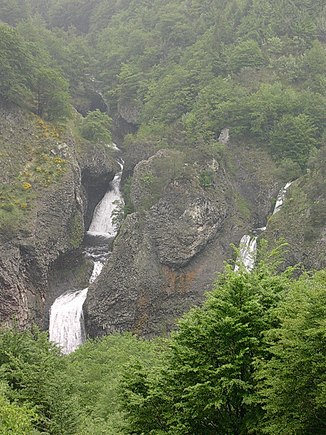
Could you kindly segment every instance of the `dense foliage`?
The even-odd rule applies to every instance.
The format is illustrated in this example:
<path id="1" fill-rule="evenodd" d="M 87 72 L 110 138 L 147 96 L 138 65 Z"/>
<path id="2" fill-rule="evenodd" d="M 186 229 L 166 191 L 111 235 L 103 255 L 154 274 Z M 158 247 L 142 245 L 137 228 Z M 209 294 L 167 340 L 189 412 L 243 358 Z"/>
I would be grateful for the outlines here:
<path id="1" fill-rule="evenodd" d="M 131 433 L 155 433 L 160 430 L 164 433 L 175 434 L 238 434 L 259 433 L 260 423 L 264 414 L 261 400 L 257 400 L 257 386 L 255 364 L 256 360 L 268 360 L 270 353 L 264 339 L 265 332 L 278 325 L 275 308 L 290 285 L 287 275 L 274 275 L 264 267 L 260 267 L 251 274 L 246 272 L 234 273 L 231 269 L 221 276 L 215 290 L 209 294 L 208 299 L 202 307 L 192 309 L 179 323 L 178 332 L 173 336 L 162 369 L 154 368 L 155 376 L 145 368 L 137 366 L 125 375 L 125 383 L 124 404 L 129 413 Z"/>
<path id="2" fill-rule="evenodd" d="M 29 108 L 39 115 L 49 120 L 56 120 L 64 118 L 68 115 L 69 111 L 68 104 L 69 100 L 68 85 L 58 69 L 49 65 L 46 56 L 32 45 L 27 43 L 17 31 L 5 25 L 0 25 L 0 96 L 2 101 L 5 101 Z"/>
<path id="3" fill-rule="evenodd" d="M 151 185 L 151 198 L 142 208 L 150 207 L 162 188 L 191 161 L 197 162 L 207 153 L 224 153 L 217 143 L 222 128 L 229 126 L 232 140 L 268 149 L 277 162 L 294 177 L 310 166 L 321 179 L 314 185 L 318 195 L 313 192 L 313 230 L 325 221 L 325 202 L 321 197 L 325 156 L 326 125 L 326 7 L 323 0 L 51 0 L 10 0 L 0 3 L 0 103 L 17 105 L 51 122 L 66 119 L 74 107 L 84 116 L 77 121 L 81 137 L 94 142 L 107 143 L 111 141 L 110 128 L 123 119 L 134 133 L 125 140 L 126 149 L 141 143 L 156 147 L 175 147 L 173 158 L 162 160 L 154 175 L 145 175 L 144 182 Z M 325 348 L 326 320 L 326 275 L 321 272 L 293 279 L 288 272 L 278 275 L 261 264 L 253 273 L 225 271 L 203 305 L 192 310 L 180 321 L 177 332 L 165 342 L 143 341 L 129 335 L 117 335 L 86 343 L 72 355 L 63 356 L 47 340 L 46 335 L 34 330 L 30 332 L 0 331 L 0 434 L 157 434 L 321 434 L 326 432 Z M 35 171 L 51 182 L 48 173 L 56 175 L 52 167 L 61 172 L 64 161 L 41 156 Z M 203 172 L 198 179 L 202 188 L 212 185 L 211 173 Z M 49 126 L 37 117 L 40 128 L 48 135 Z M 23 189 L 31 188 L 30 179 L 23 179 Z M 25 190 L 20 204 L 26 207 Z M 114 123 L 105 112 L 107 106 Z"/>
<path id="4" fill-rule="evenodd" d="M 326 277 L 325 270 L 317 273 L 312 277 L 305 275 L 293 286 L 276 311 L 280 326 L 267 332 L 266 338 L 272 357 L 269 361 L 259 361 L 259 376 L 261 380 L 260 391 L 266 412 L 264 432 L 268 433 L 287 434 L 303 434 L 324 433 L 326 429 L 326 375 L 325 371 L 326 363 L 326 351 L 325 347 L 326 331 L 325 327 L 326 311 L 326 294 L 325 289 Z"/>
<path id="5" fill-rule="evenodd" d="M 21 435 L 37 433 L 62 434 L 182 434 L 278 434 L 320 434 L 325 432 L 326 397 L 325 392 L 326 276 L 325 271 L 302 275 L 298 280 L 292 277 L 293 269 L 278 275 L 263 263 L 250 274 L 246 271 L 234 272 L 228 268 L 219 278 L 203 306 L 193 309 L 180 320 L 177 330 L 170 339 L 149 341 L 141 340 L 131 335 L 115 335 L 88 342 L 71 355 L 62 356 L 54 346 L 48 343 L 46 334 L 37 332 L 0 331 L 0 433 Z"/>
<path id="6" fill-rule="evenodd" d="M 209 142 L 217 139 L 222 128 L 230 126 L 233 139 L 242 138 L 268 148 L 277 161 L 293 161 L 302 170 L 307 166 L 310 154 L 325 142 L 326 85 L 326 8 L 322 0 L 300 0 L 295 2 L 279 0 L 253 1 L 249 0 L 215 1 L 179 0 L 155 1 L 57 0 L 42 2 L 35 0 L 10 0 L 0 7 L 0 16 L 3 21 L 17 28 L 14 44 L 24 70 L 22 78 L 14 67 L 15 59 L 0 63 L 15 76 L 15 87 L 1 92 L 17 102 L 33 88 L 30 80 L 46 86 L 49 76 L 62 89 L 61 95 L 55 88 L 51 89 L 59 100 L 63 99 L 67 89 L 61 80 L 66 80 L 75 106 L 85 112 L 92 108 L 92 95 L 99 90 L 105 95 L 112 118 L 118 113 L 128 121 L 140 127 L 139 137 L 161 142 L 164 137 L 170 146 L 176 146 L 171 139 L 183 131 L 182 146 L 193 146 L 202 141 Z M 42 77 L 37 78 L 29 73 L 31 56 L 46 63 L 46 68 L 40 70 Z M 37 110 L 40 114 L 45 111 L 41 105 Z M 48 100 L 54 96 L 44 95 Z"/>
<path id="7" fill-rule="evenodd" d="M 110 132 L 111 125 L 111 121 L 107 114 L 97 110 L 88 113 L 88 115 L 82 120 L 80 130 L 81 135 L 86 139 L 95 143 L 111 143 L 112 140 Z"/>
<path id="8" fill-rule="evenodd" d="M 40 433 L 57 434 L 71 434 L 75 432 L 77 414 L 71 396 L 72 381 L 64 373 L 66 366 L 66 362 L 59 354 L 59 350 L 49 342 L 47 335 L 36 330 L 23 332 L 2 330 L 0 334 L 0 380 L 8 387 L 1 391 L 1 400 L 4 405 L 0 422 L 0 429 L 6 433 L 24 434 L 33 432 L 23 432 L 32 423 Z M 5 432 L 5 427 L 14 427 L 13 432 Z M 13 424 L 18 425 L 15 429 Z"/>

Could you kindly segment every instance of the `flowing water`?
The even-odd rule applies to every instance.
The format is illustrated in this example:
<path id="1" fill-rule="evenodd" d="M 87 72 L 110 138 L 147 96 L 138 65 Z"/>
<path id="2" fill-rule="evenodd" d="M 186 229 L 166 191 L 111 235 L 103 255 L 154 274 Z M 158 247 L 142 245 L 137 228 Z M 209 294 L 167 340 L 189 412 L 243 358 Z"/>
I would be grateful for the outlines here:
<path id="1" fill-rule="evenodd" d="M 236 271 L 240 269 L 240 264 L 244 266 L 246 270 L 250 272 L 254 267 L 256 258 L 257 250 L 257 237 L 248 235 L 244 235 L 241 239 L 239 247 L 239 255 L 237 261 L 238 264 L 236 264 L 234 270 Z"/>
<path id="2" fill-rule="evenodd" d="M 248 272 L 252 271 L 255 265 L 256 258 L 257 252 L 257 236 L 244 235 L 241 239 L 239 247 L 239 252 L 237 260 L 234 269 L 236 271 L 238 271 L 242 265 Z M 273 215 L 279 211 L 283 205 L 288 188 L 291 186 L 292 182 L 288 182 L 279 192 L 278 194 L 273 212 Z M 264 232 L 266 230 L 266 226 L 258 228 L 254 229 L 255 234 Z"/>
<path id="3" fill-rule="evenodd" d="M 121 178 L 122 174 L 122 163 L 121 166 L 121 170 L 114 178 L 111 184 L 111 188 L 105 195 L 101 201 L 95 209 L 90 227 L 87 233 L 92 236 L 100 236 L 108 238 L 115 237 L 116 233 L 117 233 L 116 226 L 114 223 L 114 211 L 118 209 L 122 202 L 121 198 L 120 185 Z"/>
<path id="4" fill-rule="evenodd" d="M 120 162 L 121 171 L 115 177 L 111 183 L 109 189 L 101 201 L 96 207 L 90 227 L 87 233 L 90 241 L 85 250 L 85 255 L 94 261 L 93 271 L 89 283 L 91 284 L 99 275 L 110 253 L 109 248 L 108 240 L 112 240 L 117 234 L 117 225 L 114 220 L 115 211 L 118 211 L 123 202 L 120 190 L 120 184 L 123 166 Z M 80 290 L 67 291 L 56 299 L 51 307 L 50 312 L 49 337 L 51 341 L 59 345 L 63 353 L 67 354 L 73 351 L 81 344 L 85 341 L 86 336 L 85 331 L 83 311 L 83 305 L 87 296 L 88 288 Z"/>
<path id="5" fill-rule="evenodd" d="M 284 202 L 287 190 L 291 186 L 292 182 L 289 182 L 279 191 L 273 212 L 273 214 L 277 213 L 281 208 Z"/>

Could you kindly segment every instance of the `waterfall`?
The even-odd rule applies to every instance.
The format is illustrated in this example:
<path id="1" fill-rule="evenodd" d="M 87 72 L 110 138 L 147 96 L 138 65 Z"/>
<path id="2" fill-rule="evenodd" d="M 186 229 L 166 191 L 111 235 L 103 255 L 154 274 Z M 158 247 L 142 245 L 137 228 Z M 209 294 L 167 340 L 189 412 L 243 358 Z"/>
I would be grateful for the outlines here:
<path id="1" fill-rule="evenodd" d="M 244 235 L 241 239 L 239 249 L 239 253 L 238 257 L 237 262 L 234 269 L 236 271 L 240 269 L 240 264 L 244 266 L 246 270 L 250 272 L 254 267 L 256 258 L 257 250 L 257 237 L 252 237 L 249 235 Z"/>
<path id="2" fill-rule="evenodd" d="M 279 192 L 276 201 L 275 206 L 273 212 L 273 214 L 277 213 L 281 208 L 284 202 L 287 190 L 291 186 L 292 182 L 288 182 Z"/>
<path id="3" fill-rule="evenodd" d="M 100 236 L 110 238 L 115 237 L 117 230 L 114 224 L 114 219 L 113 212 L 120 206 L 122 202 L 120 188 L 120 184 L 122 173 L 123 166 L 120 162 L 121 171 L 116 175 L 111 183 L 111 188 L 105 195 L 101 201 L 95 209 L 92 221 L 89 229 L 88 234 L 92 236 Z"/>
<path id="4" fill-rule="evenodd" d="M 236 271 L 238 271 L 242 265 L 248 272 L 253 270 L 255 264 L 257 252 L 257 236 L 244 235 L 241 239 L 239 247 L 239 252 L 237 260 L 234 269 Z M 288 182 L 279 192 L 276 201 L 274 209 L 272 214 L 274 215 L 276 213 L 280 210 L 284 202 L 287 190 L 291 186 L 292 182 Z M 264 232 L 267 228 L 266 226 L 257 228 L 254 231 L 255 234 Z"/>
<path id="5" fill-rule="evenodd" d="M 85 339 L 85 332 L 83 312 L 82 307 L 87 295 L 88 288 L 76 291 L 68 291 L 57 298 L 51 307 L 50 312 L 50 318 L 49 333 L 50 341 L 57 343 L 61 348 L 63 353 L 67 354 L 75 350 Z M 102 262 L 95 262 L 94 265 L 92 275 L 89 282 L 92 283 L 100 273 L 103 266 Z"/>
<path id="6" fill-rule="evenodd" d="M 59 345 L 63 353 L 67 354 L 73 352 L 78 346 L 84 342 L 86 337 L 84 324 L 83 305 L 87 296 L 88 287 L 81 290 L 69 290 L 64 293 L 55 300 L 50 309 L 49 335 L 50 341 Z M 93 271 L 89 281 L 90 285 L 98 277 L 110 252 L 107 244 L 103 244 L 103 239 L 111 239 L 115 237 L 117 233 L 117 225 L 114 224 L 113 214 L 123 202 L 120 190 L 120 184 L 123 168 L 123 164 L 120 163 L 121 171 L 114 178 L 110 185 L 109 189 L 95 210 L 88 234 L 90 234 L 93 245 L 87 247 L 85 253 L 86 256 L 94 261 Z"/>

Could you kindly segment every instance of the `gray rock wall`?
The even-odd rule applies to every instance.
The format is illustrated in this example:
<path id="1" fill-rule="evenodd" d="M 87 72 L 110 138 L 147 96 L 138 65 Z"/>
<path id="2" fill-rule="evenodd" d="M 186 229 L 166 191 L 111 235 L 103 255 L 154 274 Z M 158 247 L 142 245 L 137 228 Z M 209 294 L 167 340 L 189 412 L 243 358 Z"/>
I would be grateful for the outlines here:
<path id="1" fill-rule="evenodd" d="M 2 133 L 0 143 L 0 151 L 2 155 L 0 178 L 4 187 L 17 184 L 15 196 L 20 195 L 21 174 L 28 174 L 31 186 L 31 193 L 26 211 L 20 213 L 20 221 L 15 225 L 15 214 L 10 220 L 10 212 L 3 210 L 0 219 L 7 218 L 1 222 L 0 239 L 0 324 L 8 325 L 15 323 L 23 327 L 33 322 L 37 323 L 42 327 L 46 321 L 48 308 L 56 297 L 65 290 L 67 285 L 82 285 L 87 281 L 90 269 L 81 256 L 81 246 L 89 219 L 96 202 L 101 199 L 119 167 L 110 157 L 106 149 L 85 143 L 76 144 L 71 136 L 63 133 L 60 138 L 56 131 L 36 117 L 13 108 L 0 109 L 0 128 Z M 64 161 L 64 172 L 56 174 L 55 157 L 59 162 Z M 39 154 L 43 160 L 43 166 L 38 166 Z M 77 273 L 72 272 L 77 268 L 81 270 Z"/>
<path id="2" fill-rule="evenodd" d="M 240 157 L 248 150 L 237 149 L 236 158 L 233 149 L 227 150 L 232 159 L 232 171 L 224 161 L 220 162 L 209 160 L 200 164 L 190 164 L 182 153 L 169 150 L 161 150 L 151 157 L 137 164 L 134 170 L 131 196 L 136 212 L 127 217 L 114 244 L 112 255 L 97 281 L 90 287 L 85 307 L 87 328 L 90 337 L 117 331 L 129 330 L 145 336 L 168 333 L 175 325 L 175 320 L 191 307 L 200 303 L 203 299 L 205 292 L 211 289 L 217 272 L 222 270 L 226 260 L 232 257 L 231 243 L 237 244 L 244 233 L 254 226 L 259 219 L 256 212 L 257 196 L 263 198 L 263 208 L 260 212 L 261 216 L 267 215 L 279 187 L 276 177 L 272 172 L 273 164 L 266 154 L 259 153 L 262 165 L 250 165 L 248 159 Z M 203 186 L 200 175 L 209 168 L 210 183 Z M 264 165 L 270 166 L 269 180 L 264 182 L 264 177 L 261 172 Z M 174 161 L 174 172 L 168 173 Z M 245 182 L 250 186 L 246 191 Z"/>

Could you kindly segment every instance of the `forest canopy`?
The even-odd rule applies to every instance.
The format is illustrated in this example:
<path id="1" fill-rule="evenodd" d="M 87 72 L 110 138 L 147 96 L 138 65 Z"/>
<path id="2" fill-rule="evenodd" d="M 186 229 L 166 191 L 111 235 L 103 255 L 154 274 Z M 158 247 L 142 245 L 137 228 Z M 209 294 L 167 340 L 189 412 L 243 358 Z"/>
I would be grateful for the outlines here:
<path id="1" fill-rule="evenodd" d="M 244 140 L 267 148 L 278 162 L 292 160 L 301 170 L 306 168 L 310 156 L 325 143 L 326 83 L 326 6 L 322 0 L 302 0 L 294 2 L 281 0 L 250 1 L 246 0 L 219 1 L 171 0 L 164 2 L 154 1 L 54 0 L 48 3 L 35 0 L 11 0 L 0 6 L 0 19 L 17 30 L 2 26 L 2 75 L 13 78 L 9 87 L 4 80 L 0 95 L 18 104 L 26 103 L 40 115 L 51 119 L 67 116 L 67 104 L 70 96 L 75 107 L 84 114 L 93 109 L 89 100 L 98 91 L 105 97 L 112 119 L 119 115 L 139 130 L 139 139 L 155 142 L 165 141 L 169 146 L 178 146 L 171 141 L 171 137 L 182 134 L 181 142 L 183 146 L 192 147 L 201 142 L 216 141 L 222 128 L 230 127 L 233 140 Z M 16 59 L 7 59 L 4 42 L 11 53 L 16 48 Z M 49 92 L 49 79 L 53 84 Z"/>
<path id="2" fill-rule="evenodd" d="M 326 136 L 326 6 L 324 0 L 7 0 L 0 3 L 0 102 L 36 114 L 40 126 L 45 121 L 62 124 L 72 116 L 74 133 L 101 146 L 112 141 L 111 130 L 123 124 L 126 148 L 148 143 L 153 148 L 173 148 L 174 173 L 187 166 L 182 156 L 222 155 L 224 149 L 218 141 L 222 129 L 229 128 L 231 140 L 241 145 L 267 149 L 278 165 L 294 178 L 310 169 L 320 176 L 316 189 L 322 190 Z M 202 305 L 184 315 L 170 338 L 145 341 L 130 334 L 118 334 L 87 342 L 71 355 L 63 356 L 58 348 L 48 342 L 48 336 L 34 328 L 29 331 L 0 330 L 0 434 L 106 435 L 135 434 L 175 435 L 244 434 L 301 435 L 326 433 L 326 327 L 326 271 L 306 273 L 299 278 L 293 269 L 280 273 L 262 263 L 250 274 L 243 270 L 235 274 L 228 266 Z M 324 223 L 325 203 L 317 191 L 311 211 L 314 230 Z M 171 179 L 171 160 L 162 160 L 162 178 L 150 179 L 157 192 Z M 202 172 L 199 177 L 200 187 L 206 188 L 212 185 L 211 172 Z M 130 178 L 124 187 L 130 191 Z M 128 197 L 126 207 L 133 210 Z M 58 159 L 59 170 L 65 161 Z"/>
<path id="3" fill-rule="evenodd" d="M 184 434 L 202 435 L 213 434 L 303 434 L 324 433 L 326 429 L 325 369 L 326 359 L 325 343 L 326 293 L 326 276 L 324 271 L 302 275 L 299 279 L 293 278 L 293 268 L 279 274 L 261 262 L 251 274 L 244 270 L 235 272 L 228 268 L 219 278 L 203 305 L 192 309 L 179 321 L 177 330 L 169 339 L 142 340 L 130 334 L 116 334 L 87 342 L 71 355 L 63 356 L 48 340 L 47 335 L 36 330 L 22 332 L 0 330 L 0 433 L 20 435 L 43 433 L 58 434 Z"/>

